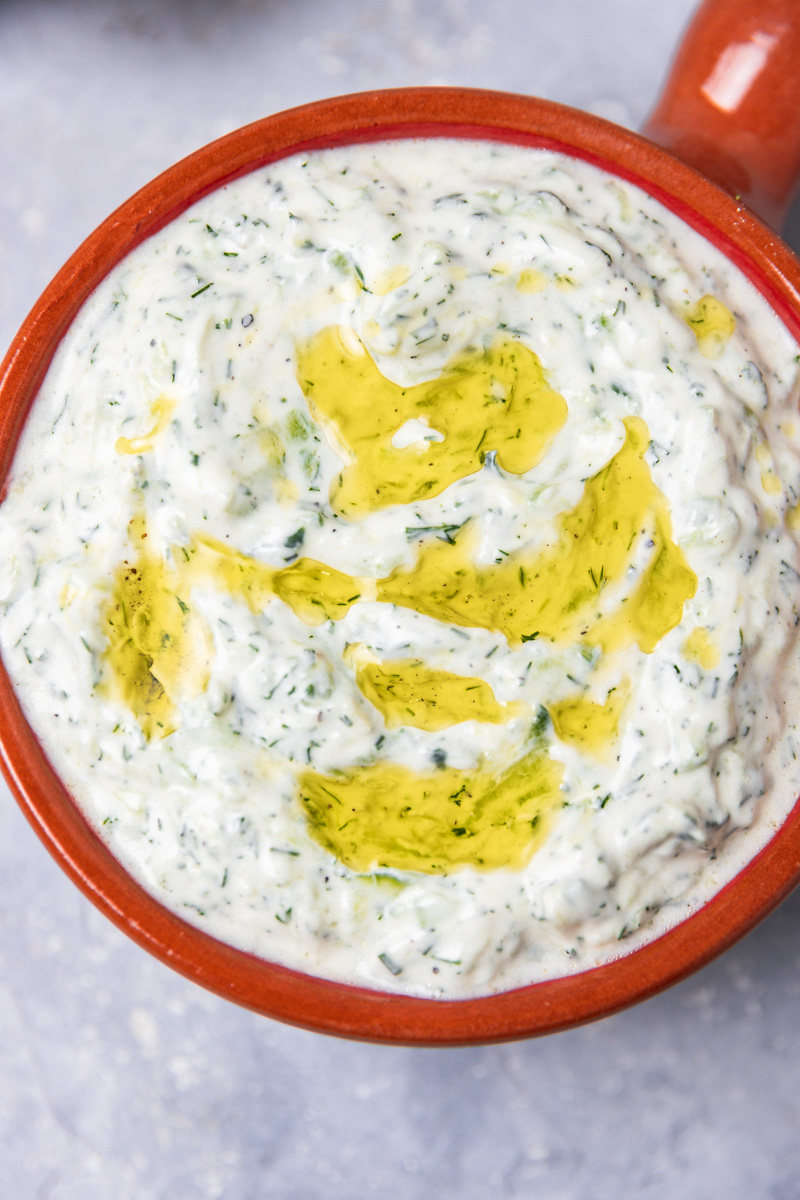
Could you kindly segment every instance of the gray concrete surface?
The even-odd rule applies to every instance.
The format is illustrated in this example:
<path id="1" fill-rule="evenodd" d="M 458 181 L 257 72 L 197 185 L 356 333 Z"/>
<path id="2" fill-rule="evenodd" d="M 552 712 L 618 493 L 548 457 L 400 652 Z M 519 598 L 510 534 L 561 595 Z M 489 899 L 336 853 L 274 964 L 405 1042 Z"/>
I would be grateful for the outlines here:
<path id="1" fill-rule="evenodd" d="M 0 1196 L 15 1200 L 356 1200 L 372 1196 L 453 1200 L 708 1200 L 799 1200 L 800 1183 L 800 892 L 731 952 L 679 987 L 629 1012 L 581 1030 L 504 1047 L 429 1052 L 345 1043 L 280 1026 L 210 996 L 157 964 L 115 930 L 72 887 L 46 855 L 4 789 L 0 799 Z M 39 292 L 77 243 L 119 202 L 164 167 L 214 136 L 280 108 L 341 91 L 408 84 L 463 84 L 533 92 L 637 126 L 652 102 L 693 0 L 656 4 L 640 0 L 499 0 L 491 6 L 472 0 L 232 0 L 228 4 L 204 0 L 8 0 L 0 5 L 0 339 L 4 348 Z M 800 220 L 796 212 L 788 236 L 800 246 Z"/>

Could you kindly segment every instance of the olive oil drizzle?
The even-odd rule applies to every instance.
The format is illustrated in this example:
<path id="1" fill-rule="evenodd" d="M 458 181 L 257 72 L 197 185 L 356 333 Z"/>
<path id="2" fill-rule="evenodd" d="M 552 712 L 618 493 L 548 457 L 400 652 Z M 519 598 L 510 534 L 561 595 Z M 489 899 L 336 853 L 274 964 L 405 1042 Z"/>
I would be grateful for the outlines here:
<path id="1" fill-rule="evenodd" d="M 211 660 L 211 639 L 204 625 L 184 598 L 186 581 L 159 556 L 148 551 L 144 518 L 138 515 L 130 522 L 130 536 L 133 549 L 129 560 L 121 564 L 114 575 L 110 598 L 102 610 L 101 620 L 108 639 L 105 660 L 109 669 L 102 686 L 108 695 L 123 702 L 136 717 L 147 739 L 166 737 L 179 726 L 178 701 L 200 695 L 208 685 Z"/>
<path id="2" fill-rule="evenodd" d="M 581 640 L 600 647 L 605 653 L 635 643 L 647 654 L 681 619 L 684 603 L 694 595 L 698 580 L 673 538 L 667 503 L 654 483 L 643 455 L 649 443 L 647 428 L 639 417 L 625 419 L 626 438 L 622 447 L 604 468 L 586 481 L 580 502 L 557 521 L 552 538 L 537 552 L 522 550 L 508 555 L 502 562 L 483 565 L 474 562 L 472 532 L 467 524 L 451 542 L 435 538 L 423 543 L 411 568 L 398 568 L 384 579 L 357 578 L 305 556 L 280 570 L 207 537 L 197 537 L 190 549 L 188 567 L 183 569 L 193 580 L 208 579 L 215 586 L 245 600 L 252 611 L 260 611 L 273 596 L 281 599 L 309 626 L 344 617 L 352 605 L 363 598 L 403 606 L 443 622 L 501 633 L 514 646 L 542 636 L 562 645 Z M 643 539 L 650 552 L 631 593 L 620 598 L 608 613 L 604 610 L 604 592 L 627 579 Z"/>
<path id="3" fill-rule="evenodd" d="M 329 620 L 338 620 L 345 616 L 354 603 L 373 594 L 375 586 L 369 580 L 361 581 L 313 559 L 304 556 L 285 568 L 275 568 L 210 537 L 197 536 L 187 550 L 186 563 L 181 572 L 193 583 L 207 582 L 219 590 L 243 599 L 253 613 L 262 611 L 273 597 L 280 598 L 307 625 L 318 626 Z"/>
<path id="4" fill-rule="evenodd" d="M 721 356 L 736 328 L 736 321 L 732 312 L 719 300 L 711 294 L 706 294 L 684 311 L 683 316 L 695 334 L 699 351 L 706 358 L 717 359 Z"/>
<path id="5" fill-rule="evenodd" d="M 400 659 L 381 661 L 371 654 L 362 643 L 351 643 L 345 651 L 344 659 L 354 670 L 357 685 L 362 693 L 382 715 L 387 728 L 397 728 L 405 724 L 428 731 L 436 731 L 470 720 L 496 724 L 504 723 L 526 711 L 526 706 L 518 703 L 503 704 L 497 701 L 489 684 L 479 678 L 464 676 L 429 666 L 419 659 Z"/>
<path id="6" fill-rule="evenodd" d="M 535 553 L 525 550 L 508 555 L 500 564 L 479 565 L 473 561 L 470 528 L 463 529 L 452 543 L 436 539 L 424 545 L 410 571 L 400 567 L 377 585 L 377 600 L 397 604 L 459 626 L 483 628 L 503 634 L 512 646 L 542 636 L 560 644 L 583 640 L 608 652 L 636 642 L 644 653 L 651 652 L 660 639 L 680 622 L 684 602 L 695 594 L 697 579 L 671 535 L 671 524 L 666 502 L 655 485 L 643 456 L 650 439 L 643 420 L 632 417 L 625 419 L 626 439 L 621 449 L 601 471 L 587 481 L 579 504 L 560 518 L 550 543 Z M 603 612 L 603 592 L 626 578 L 642 538 L 652 543 L 651 553 L 632 594 L 622 598 L 610 614 Z"/>
<path id="7" fill-rule="evenodd" d="M 601 761 L 609 761 L 619 733 L 620 721 L 630 694 L 630 684 L 626 679 L 618 686 L 610 690 L 604 703 L 599 703 L 582 695 L 568 698 L 558 703 L 547 705 L 556 736 L 563 742 L 576 744 L 579 748 Z"/>
<path id="8" fill-rule="evenodd" d="M 354 521 L 389 505 L 406 504 L 437 495 L 457 480 L 480 470 L 488 453 L 495 450 L 498 466 L 512 473 L 521 474 L 536 466 L 567 417 L 566 401 L 549 386 L 539 358 L 519 341 L 499 337 L 487 348 L 470 348 L 459 353 L 436 380 L 404 388 L 384 377 L 368 353 L 354 354 L 337 327 L 327 327 L 297 349 L 297 377 L 312 413 L 346 461 L 331 488 L 330 501 L 334 511 Z M 433 433 L 427 441 L 397 448 L 392 440 L 409 420 L 430 420 Z"/>
<path id="9" fill-rule="evenodd" d="M 177 402 L 161 394 L 151 406 L 151 413 L 154 423 L 151 429 L 146 433 L 138 437 L 130 438 L 120 436 L 115 443 L 115 451 L 121 455 L 136 455 L 151 451 L 154 447 L 155 439 L 166 430 Z"/>
<path id="10" fill-rule="evenodd" d="M 131 522 L 132 557 L 117 570 L 103 618 L 108 638 L 106 687 L 134 712 L 146 737 L 165 736 L 178 727 L 178 702 L 206 688 L 212 659 L 209 634 L 186 598 L 204 585 L 239 598 L 256 614 L 277 597 L 310 627 L 341 619 L 362 599 L 398 605 L 450 624 L 493 631 L 515 646 L 542 638 L 561 646 L 582 643 L 607 656 L 635 643 L 646 654 L 679 622 L 698 581 L 672 537 L 668 507 L 644 459 L 650 436 L 641 418 L 627 417 L 623 445 L 603 468 L 586 480 L 579 502 L 554 522 L 550 535 L 534 550 L 523 548 L 487 565 L 476 561 L 476 534 L 469 522 L 450 540 L 424 540 L 411 567 L 399 567 L 383 579 L 357 578 L 306 556 L 278 569 L 203 534 L 171 552 L 172 565 L 146 548 L 143 517 Z M 348 459 L 330 495 L 335 508 L 354 521 L 379 508 L 437 494 L 457 479 L 480 468 L 490 449 L 503 469 L 522 474 L 535 465 L 566 418 L 565 401 L 548 386 L 538 357 L 519 343 L 500 338 L 484 351 L 467 350 L 434 382 L 403 389 L 382 377 L 369 356 L 345 347 L 337 329 L 325 329 L 298 351 L 298 374 L 313 413 Z M 543 737 L 534 734 L 526 749 L 511 764 L 485 760 L 468 770 L 441 765 L 425 774 L 384 758 L 324 775 L 309 767 L 298 772 L 298 789 L 312 836 L 354 871 L 411 870 L 437 874 L 469 866 L 480 870 L 523 867 L 542 839 L 561 800 L 562 766 L 550 757 Z M 499 725 L 525 713 L 526 705 L 499 703 L 488 683 L 409 659 L 378 660 L 359 642 L 344 652 L 358 687 L 391 729 L 406 724 L 432 733 L 469 719 Z M 553 735 L 602 761 L 612 754 L 630 691 L 626 679 L 600 702 L 581 694 L 547 706 Z M 412 418 L 442 439 L 396 449 L 391 438 Z M 701 646 L 687 647 L 702 659 Z"/>
<path id="11" fill-rule="evenodd" d="M 351 870 L 365 872 L 381 868 L 441 875 L 465 866 L 475 869 L 522 869 L 547 834 L 553 813 L 563 805 L 559 788 L 564 768 L 536 747 L 508 767 L 484 764 L 470 771 L 447 767 L 423 775 L 395 762 L 384 760 L 327 775 L 304 769 L 299 776 L 299 790 L 312 836 Z"/>

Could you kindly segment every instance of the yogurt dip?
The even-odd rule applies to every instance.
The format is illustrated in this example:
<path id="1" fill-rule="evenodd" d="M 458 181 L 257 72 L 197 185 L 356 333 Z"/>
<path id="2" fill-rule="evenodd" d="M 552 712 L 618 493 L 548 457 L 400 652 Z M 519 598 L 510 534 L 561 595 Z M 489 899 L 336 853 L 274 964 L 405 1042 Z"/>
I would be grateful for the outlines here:
<path id="1" fill-rule="evenodd" d="M 798 345 L 735 266 L 673 215 L 634 187 L 556 152 L 434 139 L 350 147 L 289 158 L 210 194 L 119 264 L 85 306 L 53 362 L 23 434 L 0 516 L 0 647 L 31 724 L 77 802 L 130 873 L 165 904 L 214 936 L 271 960 L 330 978 L 427 997 L 475 996 L 585 969 L 629 951 L 692 911 L 739 871 L 785 818 L 800 789 L 797 722 L 789 703 L 798 686 Z"/>

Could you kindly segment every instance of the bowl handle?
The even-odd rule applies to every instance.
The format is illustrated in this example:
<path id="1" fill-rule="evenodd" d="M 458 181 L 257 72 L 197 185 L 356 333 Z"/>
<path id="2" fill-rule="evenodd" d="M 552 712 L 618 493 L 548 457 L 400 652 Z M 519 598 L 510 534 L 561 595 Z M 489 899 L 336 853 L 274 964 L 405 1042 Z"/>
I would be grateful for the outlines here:
<path id="1" fill-rule="evenodd" d="M 642 132 L 733 194 L 774 227 L 780 230 L 800 178 L 800 3 L 796 0 L 707 0 L 699 6 L 678 50 L 661 97 Z"/>

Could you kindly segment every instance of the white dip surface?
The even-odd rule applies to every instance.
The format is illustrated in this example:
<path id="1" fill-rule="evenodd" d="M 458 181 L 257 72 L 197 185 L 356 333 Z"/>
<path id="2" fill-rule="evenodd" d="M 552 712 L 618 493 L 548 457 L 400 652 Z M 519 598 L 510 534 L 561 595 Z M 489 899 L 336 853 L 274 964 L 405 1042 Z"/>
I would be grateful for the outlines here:
<path id="1" fill-rule="evenodd" d="M 313 974 L 419 995 L 459 997 L 501 990 L 608 962 L 683 917 L 741 869 L 790 810 L 800 786 L 796 751 L 798 545 L 796 536 L 800 451 L 797 345 L 754 289 L 721 254 L 639 190 L 572 159 L 522 148 L 433 140 L 343 148 L 279 162 L 206 197 L 118 266 L 85 306 L 49 371 L 20 443 L 0 521 L 0 645 L 31 723 L 72 794 L 130 872 L 168 907 L 224 941 Z M 169 561 L 200 532 L 279 569 L 302 554 L 355 576 L 382 577 L 414 560 L 422 529 L 477 528 L 479 561 L 542 540 L 625 442 L 624 418 L 642 417 L 652 438 L 646 460 L 670 511 L 673 536 L 699 581 L 680 622 L 648 653 L 629 645 L 614 666 L 632 687 L 612 754 L 603 760 L 547 732 L 549 754 L 563 765 L 562 804 L 544 842 L 522 870 L 355 873 L 311 838 L 296 786 L 300 765 L 326 773 L 383 758 L 426 772 L 436 762 L 469 769 L 488 756 L 520 757 L 540 709 L 597 684 L 597 658 L 539 637 L 514 648 L 495 632 L 452 626 L 405 608 L 363 600 L 338 621 L 310 627 L 277 597 L 255 613 L 237 595 L 198 585 L 189 597 L 212 646 L 208 685 L 178 702 L 180 726 L 167 737 L 146 739 L 138 720 L 107 686 L 105 613 L 119 566 L 131 554 L 130 521 L 144 513 L 150 550 Z M 335 515 L 327 498 L 344 460 L 310 413 L 295 374 L 296 346 L 332 324 L 352 329 L 385 375 L 403 387 L 436 378 L 459 351 L 489 344 L 500 329 L 536 353 L 569 414 L 539 463 L 523 475 L 503 472 L 492 461 L 430 498 L 347 521 Z M 435 732 L 386 724 L 357 686 L 343 652 L 356 641 L 385 661 L 415 656 L 458 674 L 486 679 L 500 702 L 521 702 L 525 715 L 500 725 L 469 720 Z M 717 359 L 705 358 L 684 315 L 704 295 L 714 295 L 734 313 L 737 327 Z M 398 429 L 393 445 L 414 452 L 430 432 L 419 420 Z M 705 667 L 685 647 L 699 627 L 712 647 Z M 148 438 L 166 397 L 169 419 Z"/>

